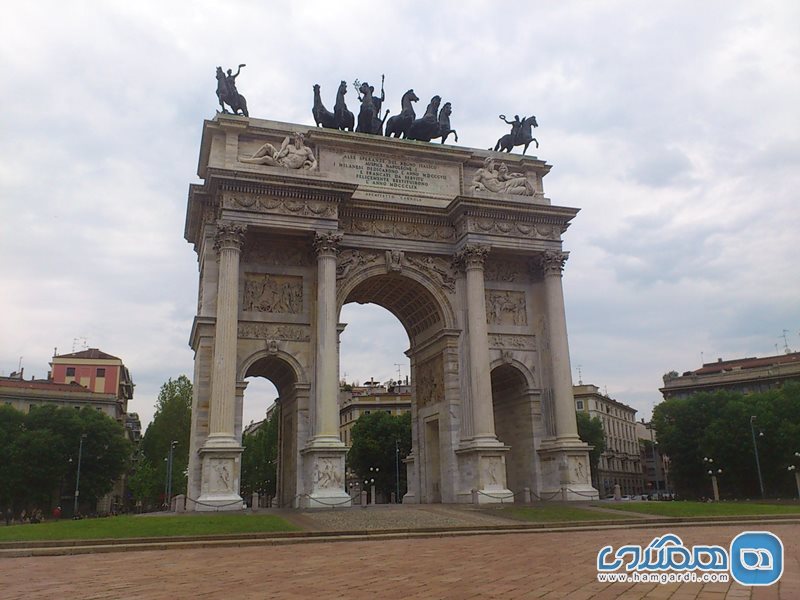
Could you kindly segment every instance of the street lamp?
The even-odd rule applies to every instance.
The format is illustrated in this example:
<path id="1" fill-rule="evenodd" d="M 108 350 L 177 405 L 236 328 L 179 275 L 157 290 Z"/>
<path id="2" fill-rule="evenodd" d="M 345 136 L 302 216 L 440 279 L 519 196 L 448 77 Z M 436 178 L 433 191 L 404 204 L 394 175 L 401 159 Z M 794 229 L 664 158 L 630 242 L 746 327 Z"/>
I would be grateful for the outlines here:
<path id="1" fill-rule="evenodd" d="M 399 441 L 400 440 L 396 439 L 396 484 L 396 489 L 395 502 L 398 503 L 400 502 L 400 488 L 399 465 L 400 460 L 399 457 L 400 453 L 399 448 Z"/>
<path id="2" fill-rule="evenodd" d="M 756 440 L 754 425 L 754 421 L 756 420 L 756 416 L 754 415 L 750 417 L 750 425 L 752 438 L 754 449 L 756 463 L 759 482 L 761 495 L 762 499 L 766 498 L 765 497 L 765 493 L 761 470 L 757 443 Z M 759 432 L 759 436 L 763 436 L 763 432 Z"/>
<path id="3" fill-rule="evenodd" d="M 370 477 L 364 481 L 365 485 L 371 485 L 371 504 L 376 504 L 376 492 L 375 479 L 377 476 L 379 471 L 379 467 L 369 467 Z"/>
<path id="4" fill-rule="evenodd" d="M 80 435 L 78 461 L 77 465 L 76 482 L 74 496 L 73 518 L 78 518 L 79 491 L 80 473 L 81 469 L 82 453 L 83 442 L 87 435 L 86 433 Z"/>
<path id="5" fill-rule="evenodd" d="M 172 480 L 173 458 L 174 450 L 178 443 L 178 440 L 173 440 L 170 444 L 167 460 L 167 478 L 165 490 L 165 501 L 167 506 L 167 510 L 171 510 Z"/>
<path id="6" fill-rule="evenodd" d="M 721 468 L 713 469 L 713 462 L 714 464 L 713 458 L 704 457 L 703 461 L 709 467 L 707 471 L 708 475 L 711 477 L 714 500 L 719 502 L 719 492 L 718 485 L 717 476 L 722 474 L 723 470 Z"/>
<path id="7" fill-rule="evenodd" d="M 794 472 L 795 479 L 798 492 L 798 499 L 800 499 L 800 471 L 798 471 L 796 465 L 792 464 L 786 469 L 790 472 Z M 793 456 L 797 459 L 800 459 L 800 452 L 795 452 Z"/>

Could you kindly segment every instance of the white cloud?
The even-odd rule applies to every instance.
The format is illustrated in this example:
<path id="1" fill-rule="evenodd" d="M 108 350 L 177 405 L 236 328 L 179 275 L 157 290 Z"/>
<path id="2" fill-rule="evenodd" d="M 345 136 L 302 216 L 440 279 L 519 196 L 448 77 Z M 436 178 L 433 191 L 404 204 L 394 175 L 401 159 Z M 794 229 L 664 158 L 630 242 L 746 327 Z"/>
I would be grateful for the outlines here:
<path id="1" fill-rule="evenodd" d="M 399 2 L 368 9 L 358 2 L 201 2 L 20 2 L 5 10 L 0 29 L 0 57 L 5 67 L 7 101 L 0 119 L 0 273 L 0 372 L 10 373 L 23 355 L 27 373 L 44 376 L 54 346 L 69 351 L 76 336 L 126 360 L 137 384 L 134 406 L 147 422 L 160 385 L 169 377 L 192 373 L 192 354 L 186 343 L 195 306 L 197 269 L 192 248 L 182 240 L 187 185 L 195 180 L 201 125 L 216 111 L 214 68 L 247 63 L 238 82 L 254 116 L 311 124 L 312 84 L 321 83 L 324 102 L 331 108 L 339 79 L 377 82 L 386 73 L 386 107 L 396 114 L 401 94 L 412 86 L 420 98 L 418 113 L 435 93 L 451 103 L 461 146 L 487 148 L 508 130 L 496 115 L 537 115 L 541 148 L 528 150 L 555 166 L 544 185 L 554 204 L 583 208 L 563 240 L 572 254 L 564 276 L 573 366 L 584 365 L 584 377 L 647 413 L 664 371 L 696 368 L 701 350 L 706 357 L 771 354 L 784 327 L 798 348 L 800 281 L 794 259 L 800 182 L 800 37 L 800 5 L 789 2 L 674 2 L 656 6 L 620 0 L 590 3 L 453 3 Z M 353 313 L 345 307 L 342 366 L 350 378 L 393 377 L 409 341 L 397 321 L 365 306 Z"/>

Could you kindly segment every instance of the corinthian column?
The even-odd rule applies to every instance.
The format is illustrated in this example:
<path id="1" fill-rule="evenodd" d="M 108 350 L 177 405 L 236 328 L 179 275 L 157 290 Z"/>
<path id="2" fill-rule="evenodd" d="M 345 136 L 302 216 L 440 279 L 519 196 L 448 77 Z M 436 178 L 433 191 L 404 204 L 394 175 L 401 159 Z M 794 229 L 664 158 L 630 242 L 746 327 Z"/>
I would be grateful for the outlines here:
<path id="1" fill-rule="evenodd" d="M 491 247 L 483 245 L 467 245 L 457 256 L 457 260 L 464 265 L 466 276 L 466 296 L 469 349 L 470 386 L 472 410 L 472 435 L 474 444 L 480 445 L 488 442 L 493 445 L 498 444 L 495 432 L 491 385 L 487 321 L 484 278 L 484 261 Z"/>
<path id="2" fill-rule="evenodd" d="M 314 434 L 312 442 L 313 446 L 328 445 L 341 446 L 338 423 L 338 365 L 337 346 L 338 348 L 336 297 L 336 259 L 342 234 L 338 232 L 326 232 L 315 235 L 314 247 L 317 254 L 316 353 L 316 399 L 314 417 Z"/>
<path id="3" fill-rule="evenodd" d="M 239 446 L 235 436 L 236 362 L 237 353 L 238 319 L 239 260 L 242 245 L 244 241 L 246 226 L 220 221 L 217 226 L 215 246 L 219 256 L 219 272 L 214 349 L 214 357 L 212 369 L 209 433 L 206 446 Z"/>
<path id="4" fill-rule="evenodd" d="M 544 275 L 544 287 L 546 302 L 546 316 L 549 327 L 550 339 L 550 355 L 555 414 L 556 434 L 559 439 L 578 439 L 568 342 L 562 282 L 562 272 L 569 253 L 557 251 L 545 251 L 540 260 Z"/>

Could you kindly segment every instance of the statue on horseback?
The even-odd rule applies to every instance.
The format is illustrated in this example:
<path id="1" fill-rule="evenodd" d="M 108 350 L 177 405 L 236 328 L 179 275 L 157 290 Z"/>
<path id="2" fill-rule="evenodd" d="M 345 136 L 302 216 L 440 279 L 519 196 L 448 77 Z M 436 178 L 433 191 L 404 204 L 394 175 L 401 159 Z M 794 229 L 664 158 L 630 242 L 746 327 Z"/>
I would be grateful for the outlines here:
<path id="1" fill-rule="evenodd" d="M 510 153 L 515 146 L 524 145 L 523 154 L 524 156 L 530 143 L 535 142 L 537 149 L 539 146 L 538 140 L 532 136 L 531 129 L 539 126 L 535 116 L 525 117 L 521 119 L 516 114 L 513 121 L 507 120 L 505 115 L 499 115 L 499 118 L 511 126 L 511 132 L 499 138 L 494 148 L 494 151 L 506 151 Z"/>
<path id="2" fill-rule="evenodd" d="M 389 118 L 386 124 L 385 136 L 389 137 L 406 137 L 409 129 L 416 116 L 412 103 L 419 100 L 413 89 L 409 89 L 401 98 L 401 110 L 400 114 Z"/>
<path id="3" fill-rule="evenodd" d="M 217 88 L 216 92 L 222 113 L 228 113 L 225 107 L 225 103 L 230 107 L 234 114 L 241 114 L 247 117 L 248 113 L 246 100 L 237 90 L 235 81 L 240 73 L 242 67 L 247 66 L 244 64 L 239 64 L 236 74 L 233 74 L 231 69 L 227 69 L 227 76 L 219 65 L 216 69 Z"/>
<path id="4" fill-rule="evenodd" d="M 322 103 L 319 84 L 313 85 L 314 95 L 314 100 L 312 112 L 316 125 L 325 128 L 353 131 L 355 121 L 353 113 L 348 110 L 344 99 L 347 89 L 347 85 L 345 81 L 341 81 L 337 93 L 336 100 L 333 112 L 329 111 Z"/>
<path id="5" fill-rule="evenodd" d="M 455 142 L 459 141 L 456 131 L 450 128 L 450 116 L 452 112 L 451 104 L 448 102 L 439 110 L 441 100 L 440 96 L 436 95 L 431 100 L 427 108 L 424 116 L 420 119 L 414 120 L 405 135 L 406 139 L 430 142 L 433 139 L 441 137 L 444 144 L 450 133 L 455 134 Z"/>
<path id="6" fill-rule="evenodd" d="M 358 97 L 361 104 L 356 132 L 383 135 L 383 128 L 386 117 L 389 113 L 388 109 L 382 120 L 380 116 L 382 105 L 385 99 L 384 84 L 384 76 L 382 76 L 381 93 L 380 97 L 374 96 L 374 87 L 365 82 L 361 83 L 357 78 L 353 84 L 357 91 Z"/>

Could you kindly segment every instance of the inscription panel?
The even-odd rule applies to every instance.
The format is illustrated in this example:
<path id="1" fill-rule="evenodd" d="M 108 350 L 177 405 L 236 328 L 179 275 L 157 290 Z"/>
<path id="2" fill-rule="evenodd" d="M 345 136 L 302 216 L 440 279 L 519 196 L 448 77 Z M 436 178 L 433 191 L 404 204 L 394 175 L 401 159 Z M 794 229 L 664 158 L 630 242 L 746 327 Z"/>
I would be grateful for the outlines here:
<path id="1" fill-rule="evenodd" d="M 438 162 L 401 157 L 390 154 L 373 152 L 349 151 L 340 153 L 324 152 L 320 158 L 320 170 L 330 172 L 338 178 L 348 182 L 371 188 L 390 189 L 397 194 L 420 194 L 453 197 L 460 193 L 460 170 L 458 166 Z"/>

